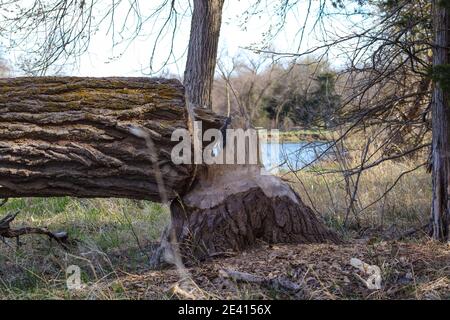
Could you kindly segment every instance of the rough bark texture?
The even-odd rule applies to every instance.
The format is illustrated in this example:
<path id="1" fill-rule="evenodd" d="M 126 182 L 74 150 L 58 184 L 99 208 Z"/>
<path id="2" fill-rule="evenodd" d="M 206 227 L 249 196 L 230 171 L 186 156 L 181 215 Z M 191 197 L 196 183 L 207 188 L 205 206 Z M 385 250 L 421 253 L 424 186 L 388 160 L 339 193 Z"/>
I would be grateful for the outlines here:
<path id="1" fill-rule="evenodd" d="M 0 79 L 0 197 L 43 196 L 110 197 L 121 197 L 162 201 L 154 170 L 160 170 L 166 193 L 165 198 L 169 200 L 186 191 L 194 171 L 194 167 L 174 165 L 171 160 L 171 149 L 177 142 L 171 142 L 172 132 L 178 128 L 187 129 L 188 123 L 183 86 L 175 80 L 140 78 L 99 78 L 44 77 L 40 78 L 22 78 Z M 194 110 L 197 120 L 203 120 L 204 128 L 222 127 L 224 118 L 213 116 L 208 110 Z M 150 150 L 147 142 L 134 132 L 136 128 L 140 129 L 152 140 L 154 150 Z"/>
<path id="2" fill-rule="evenodd" d="M 260 240 L 270 243 L 298 243 L 339 242 L 338 237 L 326 228 L 311 209 L 304 204 L 300 198 L 289 186 L 277 177 L 269 175 L 261 175 L 259 166 L 220 166 L 211 171 L 205 176 L 200 176 L 194 188 L 179 201 L 173 201 L 171 207 L 173 226 L 182 254 L 188 257 L 194 256 L 201 258 L 218 254 L 229 251 L 239 251 L 255 245 Z"/>
<path id="3" fill-rule="evenodd" d="M 239 251 L 256 244 L 260 240 L 272 243 L 282 242 L 295 243 L 326 242 L 339 242 L 337 236 L 329 231 L 291 188 L 277 177 L 261 175 L 259 166 L 241 165 L 199 166 L 194 184 L 186 195 L 173 201 L 171 205 L 172 223 L 163 236 L 161 246 L 153 255 L 152 264 L 157 267 L 166 261 L 180 266 L 182 258 L 202 258 L 228 251 Z M 188 107 L 195 106 L 211 108 L 211 91 L 217 54 L 217 45 L 219 38 L 223 0 L 195 0 L 189 49 L 184 82 L 186 87 Z"/>
<path id="4" fill-rule="evenodd" d="M 189 45 L 186 67 L 184 77 L 184 84 L 186 88 L 186 95 L 189 102 L 196 106 L 200 106 L 206 108 L 211 108 L 211 93 L 214 76 L 222 16 L 222 11 L 224 0 L 194 0 L 194 9 L 191 24 L 190 40 Z"/>
<path id="5" fill-rule="evenodd" d="M 433 180 L 432 223 L 432 231 L 434 239 L 445 241 L 449 239 L 449 211 L 450 207 L 449 200 L 449 188 L 450 170 L 449 166 L 450 148 L 450 106 L 448 102 L 448 93 L 444 88 L 443 84 L 438 80 L 435 84 L 433 94 L 432 127 L 433 135 L 432 152 L 433 168 L 432 172 Z M 435 46 L 433 52 L 433 62 L 434 70 L 443 66 L 450 69 L 449 60 L 450 32 L 450 9 L 440 5 L 439 1 L 435 0 L 433 4 L 434 5 L 433 16 L 435 32 Z M 448 79 L 440 79 L 448 82 Z"/>
<path id="6" fill-rule="evenodd" d="M 66 78 L 45 77 L 31 78 L 0 79 L 0 197 L 42 196 L 120 197 L 165 201 L 174 199 L 171 204 L 174 239 L 181 244 L 182 253 L 202 257 L 229 250 L 241 250 L 256 243 L 258 239 L 270 242 L 310 242 L 337 241 L 335 235 L 328 231 L 289 186 L 276 177 L 261 175 L 259 166 L 182 166 L 173 164 L 170 156 L 172 147 L 177 143 L 171 141 L 172 130 L 189 127 L 183 88 L 179 82 L 172 80 L 136 78 Z M 227 119 L 214 115 L 206 109 L 193 109 L 194 119 L 203 121 L 203 130 L 222 127 Z M 157 178 L 159 169 L 166 194 L 162 197 Z M 142 132 L 152 140 L 152 149 L 142 136 Z"/>

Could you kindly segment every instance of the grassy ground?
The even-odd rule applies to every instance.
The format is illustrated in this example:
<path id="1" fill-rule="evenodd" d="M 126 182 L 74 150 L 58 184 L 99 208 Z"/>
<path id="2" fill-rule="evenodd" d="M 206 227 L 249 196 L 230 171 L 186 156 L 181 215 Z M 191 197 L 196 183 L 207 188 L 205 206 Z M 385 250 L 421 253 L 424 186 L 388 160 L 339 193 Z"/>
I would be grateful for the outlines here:
<path id="1" fill-rule="evenodd" d="M 139 272 L 146 268 L 153 243 L 159 239 L 162 230 L 169 220 L 168 209 L 158 204 L 143 201 L 95 199 L 50 198 L 52 199 L 11 199 L 4 207 L 0 208 L 0 216 L 17 211 L 21 211 L 13 226 L 29 225 L 47 227 L 53 231 L 64 230 L 68 232 L 71 239 L 76 239 L 76 244 L 67 252 L 63 250 L 55 243 L 50 243 L 48 239 L 37 236 L 25 236 L 20 239 L 24 244 L 18 248 L 15 241 L 10 240 L 5 243 L 0 243 L 0 298 L 24 299 L 45 298 L 71 298 L 71 292 L 66 289 L 66 268 L 71 265 L 81 266 L 83 280 L 92 285 L 99 282 L 117 278 L 119 272 Z M 118 292 L 102 292 L 98 298 L 120 298 L 120 287 Z"/>
<path id="2" fill-rule="evenodd" d="M 42 236 L 25 236 L 21 238 L 23 245 L 17 248 L 15 241 L 0 242 L 0 299 L 113 299 L 228 298 L 275 299 L 282 298 L 305 299 L 371 299 L 402 298 L 423 299 L 450 298 L 450 249 L 448 245 L 432 243 L 422 232 L 414 234 L 415 238 L 401 241 L 394 240 L 405 231 L 423 225 L 428 220 L 431 189 L 429 174 L 422 168 L 402 177 L 385 199 L 371 206 L 366 207 L 386 191 L 402 173 L 414 169 L 416 161 L 409 162 L 387 162 L 362 174 L 358 186 L 358 196 L 354 211 L 347 211 L 349 201 L 345 181 L 340 173 L 322 175 L 324 168 L 318 167 L 285 176 L 299 192 L 305 202 L 313 206 L 330 227 L 338 231 L 348 243 L 341 246 L 317 245 L 289 245 L 271 246 L 263 245 L 257 249 L 193 266 L 188 269 L 189 279 L 182 280 L 177 270 L 151 271 L 148 267 L 149 255 L 169 219 L 168 208 L 154 203 L 130 200 L 53 198 L 49 199 L 12 199 L 0 209 L 0 216 L 21 211 L 13 226 L 44 226 L 53 231 L 64 230 L 76 241 L 68 252 Z M 223 269 L 237 270 L 270 279 L 280 277 L 301 285 L 302 289 L 294 293 L 274 288 L 266 283 L 255 285 L 232 280 L 224 275 Z M 382 289 L 369 291 L 362 281 L 368 277 L 350 265 L 350 259 L 355 257 L 380 268 L 382 277 Z M 84 287 L 79 290 L 67 290 L 66 271 L 70 265 L 79 266 Z"/>

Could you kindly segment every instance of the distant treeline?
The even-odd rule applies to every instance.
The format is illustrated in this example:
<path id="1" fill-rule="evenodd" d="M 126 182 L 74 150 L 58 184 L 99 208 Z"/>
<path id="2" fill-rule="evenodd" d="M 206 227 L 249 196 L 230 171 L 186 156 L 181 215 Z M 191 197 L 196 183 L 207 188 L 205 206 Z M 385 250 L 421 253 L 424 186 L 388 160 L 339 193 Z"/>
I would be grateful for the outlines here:
<path id="1" fill-rule="evenodd" d="M 275 128 L 288 130 L 297 127 L 307 128 L 318 127 L 328 128 L 335 125 L 342 96 L 336 90 L 337 73 L 325 62 L 316 62 L 308 60 L 286 64 L 276 63 L 272 64 L 235 62 L 231 72 L 227 73 L 222 70 L 221 76 L 216 79 L 214 87 L 213 100 L 215 111 L 225 114 L 229 113 L 237 121 L 246 122 L 254 126 L 262 126 L 268 128 Z"/>

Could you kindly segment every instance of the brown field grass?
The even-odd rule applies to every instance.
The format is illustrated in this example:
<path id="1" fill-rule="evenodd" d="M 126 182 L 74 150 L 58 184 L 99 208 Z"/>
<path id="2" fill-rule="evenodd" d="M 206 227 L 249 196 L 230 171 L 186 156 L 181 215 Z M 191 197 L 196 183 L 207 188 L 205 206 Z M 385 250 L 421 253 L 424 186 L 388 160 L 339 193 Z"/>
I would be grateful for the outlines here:
<path id="1" fill-rule="evenodd" d="M 284 245 L 270 246 L 263 244 L 258 248 L 231 256 L 196 264 L 188 268 L 190 277 L 182 280 L 176 269 L 153 271 L 148 268 L 149 255 L 169 219 L 167 207 L 149 202 L 111 199 L 78 199 L 68 198 L 26 199 L 12 199 L 0 209 L 0 216 L 20 210 L 15 226 L 25 225 L 44 226 L 52 230 L 66 230 L 75 242 L 68 252 L 46 239 L 38 236 L 21 237 L 23 245 L 19 247 L 11 239 L 0 243 L 0 299 L 165 299 L 180 298 L 213 299 L 245 298 L 252 299 L 446 299 L 450 298 L 450 249 L 448 245 L 431 242 L 424 233 L 417 232 L 412 239 L 396 240 L 404 231 L 422 226 L 428 219 L 431 194 L 430 176 L 423 167 L 403 176 L 385 198 L 373 205 L 367 206 L 383 195 L 402 173 L 412 171 L 418 160 L 402 162 L 387 162 L 363 173 L 360 178 L 354 211 L 348 212 L 349 199 L 342 173 L 323 174 L 326 170 L 324 165 L 309 168 L 298 173 L 284 175 L 308 205 L 312 205 L 330 227 L 338 231 L 348 242 L 341 246 L 319 245 Z M 300 285 L 302 289 L 294 293 L 262 284 L 243 283 L 224 277 L 223 269 L 236 270 L 269 279 L 285 278 Z M 383 281 L 381 290 L 369 290 L 362 281 L 366 277 L 348 263 L 354 257 L 380 267 Z M 66 284 L 66 270 L 69 265 L 80 266 L 84 287 L 80 290 L 68 290 Z M 351 158 L 358 159 L 360 152 L 357 147 Z"/>

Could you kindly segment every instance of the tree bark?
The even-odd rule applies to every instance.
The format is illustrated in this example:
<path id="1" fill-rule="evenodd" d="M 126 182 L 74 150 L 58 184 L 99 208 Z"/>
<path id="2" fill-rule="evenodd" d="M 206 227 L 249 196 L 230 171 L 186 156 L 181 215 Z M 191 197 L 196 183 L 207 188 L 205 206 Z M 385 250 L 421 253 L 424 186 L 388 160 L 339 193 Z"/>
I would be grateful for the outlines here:
<path id="1" fill-rule="evenodd" d="M 171 160 L 171 151 L 176 142 L 170 140 L 174 129 L 187 129 L 188 123 L 183 86 L 176 80 L 137 78 L 99 78 L 43 77 L 39 78 L 20 78 L 0 79 L 0 197 L 66 196 L 85 197 L 120 197 L 158 201 L 173 199 L 177 195 L 186 192 L 194 174 L 194 166 L 174 165 Z M 224 118 L 214 115 L 206 110 L 194 110 L 196 120 L 202 120 L 205 128 L 223 126 Z M 162 195 L 156 175 L 160 171 L 166 195 Z M 141 130 L 152 142 L 150 151 L 147 141 L 137 134 L 135 129 Z"/>
<path id="2" fill-rule="evenodd" d="M 191 23 L 191 29 L 187 60 L 184 77 L 184 84 L 186 88 L 186 92 L 187 100 L 194 105 L 210 109 L 212 108 L 211 93 L 216 63 L 218 46 L 221 24 L 224 0 L 194 0 L 194 8 Z"/>
<path id="3" fill-rule="evenodd" d="M 205 258 L 229 251 L 240 251 L 256 245 L 260 240 L 269 243 L 318 243 L 325 242 L 340 243 L 339 239 L 335 233 L 327 229 L 311 209 L 303 203 L 299 196 L 292 190 L 290 186 L 277 177 L 270 175 L 261 175 L 261 168 L 256 165 L 221 165 L 201 172 L 195 185 L 182 199 L 173 201 L 171 207 L 173 226 L 182 254 L 187 257 Z"/>
<path id="4" fill-rule="evenodd" d="M 432 174 L 433 188 L 432 211 L 432 235 L 434 239 L 444 241 L 449 240 L 449 211 L 450 207 L 449 198 L 449 190 L 450 168 L 449 160 L 450 154 L 450 107 L 448 101 L 448 89 L 450 80 L 439 76 L 442 67 L 447 68 L 447 74 L 450 69 L 449 58 L 450 36 L 450 10 L 447 5 L 435 0 L 433 3 L 433 15 L 435 34 L 435 43 L 433 53 L 433 60 L 434 74 L 436 79 L 433 92 L 432 127 Z M 447 90 L 443 89 L 446 85 Z M 444 80 L 446 84 L 444 87 Z"/>
<path id="5" fill-rule="evenodd" d="M 339 241 L 335 235 L 327 229 L 289 186 L 276 177 L 260 175 L 260 166 L 240 165 L 218 165 L 214 166 L 174 165 L 171 159 L 172 147 L 179 142 L 170 140 L 174 129 L 189 129 L 189 118 L 182 85 L 176 80 L 133 78 L 102 78 L 44 77 L 0 79 L 0 198 L 33 196 L 120 197 L 166 202 L 171 200 L 172 227 L 168 229 L 184 255 L 201 258 L 230 250 L 237 251 L 255 245 L 259 239 L 271 243 L 282 242 L 303 243 L 308 242 Z M 222 128 L 228 120 L 201 108 L 193 108 L 194 120 L 202 121 L 203 129 Z M 165 195 L 160 191 L 163 184 Z M 147 139 L 152 141 L 150 148 Z"/>
<path id="6" fill-rule="evenodd" d="M 238 251 L 255 245 L 260 240 L 270 243 L 285 242 L 292 243 L 331 242 L 339 242 L 338 237 L 324 226 L 311 209 L 307 207 L 291 188 L 277 177 L 262 175 L 260 165 L 211 165 L 199 167 L 194 184 L 187 194 L 174 200 L 171 204 L 172 223 L 164 234 L 161 246 L 152 257 L 153 267 L 168 262 L 180 265 L 182 258 L 192 259 L 192 257 L 203 258 L 231 250 Z M 217 54 L 217 45 L 219 39 L 223 0 L 195 0 L 185 79 L 188 107 L 195 106 L 211 108 L 211 91 Z"/>

